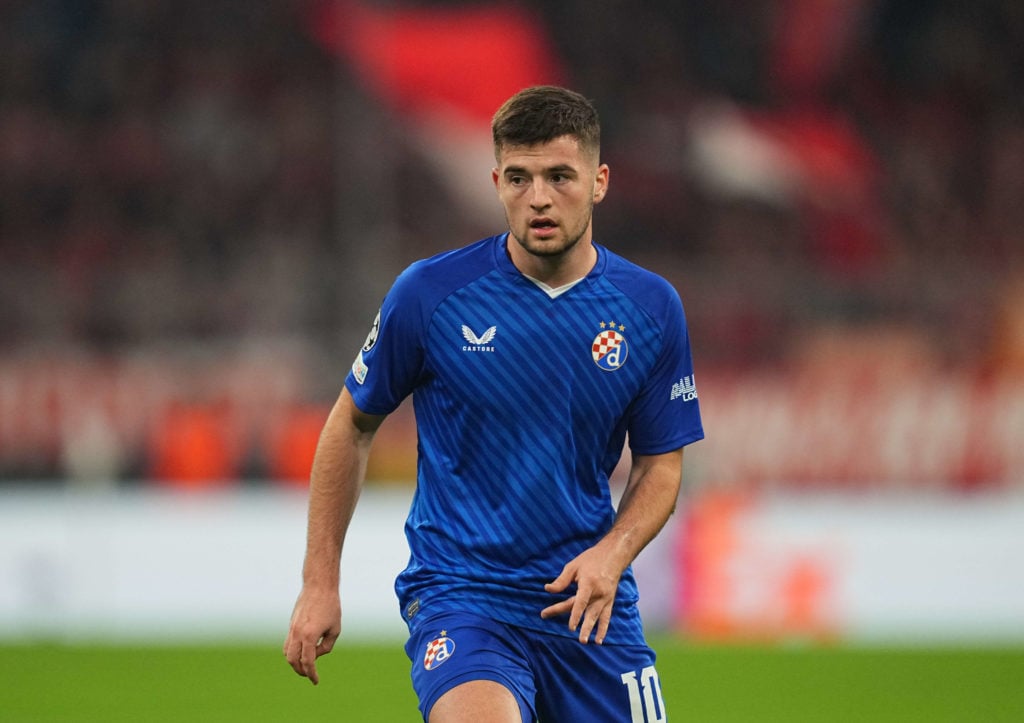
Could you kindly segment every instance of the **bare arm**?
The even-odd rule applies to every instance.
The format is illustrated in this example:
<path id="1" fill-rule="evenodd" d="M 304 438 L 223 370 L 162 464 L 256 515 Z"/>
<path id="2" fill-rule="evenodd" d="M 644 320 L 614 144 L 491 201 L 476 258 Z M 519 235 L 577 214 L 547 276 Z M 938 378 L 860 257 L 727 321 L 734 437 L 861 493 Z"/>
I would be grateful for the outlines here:
<path id="1" fill-rule="evenodd" d="M 347 390 L 343 389 L 322 430 L 312 466 L 309 500 L 307 545 L 302 574 L 303 585 L 292 615 L 289 631 L 283 649 L 289 663 L 298 674 L 309 678 L 314 685 L 319 681 L 315 663 L 316 658 L 331 651 L 341 631 L 341 609 L 339 588 L 341 554 L 345 536 L 363 484 L 372 438 L 385 417 L 365 414 L 358 409 Z"/>
<path id="2" fill-rule="evenodd" d="M 566 590 L 574 581 L 578 584 L 576 594 L 543 610 L 540 615 L 546 618 L 569 614 L 569 629 L 579 629 L 579 642 L 586 643 L 596 628 L 595 642 L 602 643 L 607 632 L 620 577 L 644 547 L 658 534 L 674 511 L 681 483 L 683 452 L 681 448 L 665 454 L 635 456 L 613 528 L 598 543 L 569 562 L 554 581 L 545 586 L 548 591 L 556 593 Z"/>

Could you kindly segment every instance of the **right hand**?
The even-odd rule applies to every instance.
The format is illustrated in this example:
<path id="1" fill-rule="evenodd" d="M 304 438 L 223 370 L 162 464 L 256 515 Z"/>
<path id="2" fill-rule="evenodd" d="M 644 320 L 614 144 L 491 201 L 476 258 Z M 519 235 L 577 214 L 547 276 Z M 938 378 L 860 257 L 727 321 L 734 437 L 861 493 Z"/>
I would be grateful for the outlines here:
<path id="1" fill-rule="evenodd" d="M 341 626 L 341 614 L 340 595 L 337 589 L 331 590 L 314 590 L 304 587 L 298 598 L 292 615 L 288 634 L 283 647 L 283 652 L 291 666 L 297 674 L 308 678 L 315 686 L 320 681 L 314 660 L 331 651 L 340 634 Z"/>

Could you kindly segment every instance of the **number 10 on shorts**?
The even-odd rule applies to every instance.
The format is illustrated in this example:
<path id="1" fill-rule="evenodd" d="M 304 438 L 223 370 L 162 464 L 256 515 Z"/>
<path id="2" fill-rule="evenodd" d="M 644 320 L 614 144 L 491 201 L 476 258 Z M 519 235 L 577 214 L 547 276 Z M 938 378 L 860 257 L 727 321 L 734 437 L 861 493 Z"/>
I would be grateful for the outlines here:
<path id="1" fill-rule="evenodd" d="M 622 674 L 620 679 L 627 688 L 629 697 L 632 723 L 664 723 L 667 719 L 665 712 L 659 678 L 654 666 L 647 666 L 640 671 L 639 680 L 635 671 Z"/>

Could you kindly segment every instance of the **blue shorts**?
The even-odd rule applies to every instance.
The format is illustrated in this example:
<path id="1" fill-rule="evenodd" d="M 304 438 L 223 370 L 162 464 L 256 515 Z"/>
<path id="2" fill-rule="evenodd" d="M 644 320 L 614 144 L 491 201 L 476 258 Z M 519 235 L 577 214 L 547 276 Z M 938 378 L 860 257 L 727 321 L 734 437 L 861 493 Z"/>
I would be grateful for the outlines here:
<path id="1" fill-rule="evenodd" d="M 508 625 L 469 613 L 447 611 L 419 621 L 404 648 L 412 662 L 411 677 L 424 721 L 437 700 L 446 692 L 459 684 L 475 680 L 489 680 L 505 686 L 517 699 L 524 723 L 552 723 L 586 721 L 593 723 L 653 723 L 666 720 L 660 684 L 655 667 L 655 652 L 645 645 L 637 646 L 582 644 L 574 638 L 542 633 Z"/>

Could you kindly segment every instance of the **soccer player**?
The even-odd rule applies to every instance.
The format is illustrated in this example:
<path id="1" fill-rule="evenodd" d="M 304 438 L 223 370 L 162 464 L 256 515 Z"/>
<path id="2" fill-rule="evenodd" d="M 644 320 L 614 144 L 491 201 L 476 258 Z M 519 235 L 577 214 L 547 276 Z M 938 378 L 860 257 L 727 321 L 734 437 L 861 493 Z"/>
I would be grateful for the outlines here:
<path id="1" fill-rule="evenodd" d="M 492 127 L 497 166 L 491 176 L 510 231 L 410 265 L 393 284 L 324 427 L 312 469 L 303 582 L 283 649 L 294 671 L 318 683 L 315 659 L 333 648 L 341 629 L 339 570 L 342 545 L 360 491 L 373 432 L 407 395 L 413 394 L 419 445 L 418 481 L 405 529 L 412 556 L 396 582 L 399 607 L 411 633 L 406 646 L 422 717 L 433 723 L 511 721 L 660 721 L 666 718 L 653 652 L 644 638 L 631 562 L 672 515 L 680 487 L 684 446 L 703 437 L 686 323 L 679 296 L 665 280 L 593 242 L 592 213 L 609 188 L 609 167 L 599 160 L 600 125 L 590 101 L 568 89 L 543 85 L 518 92 L 496 112 Z M 633 458 L 627 483 L 616 511 L 607 482 L 628 438 Z"/>

